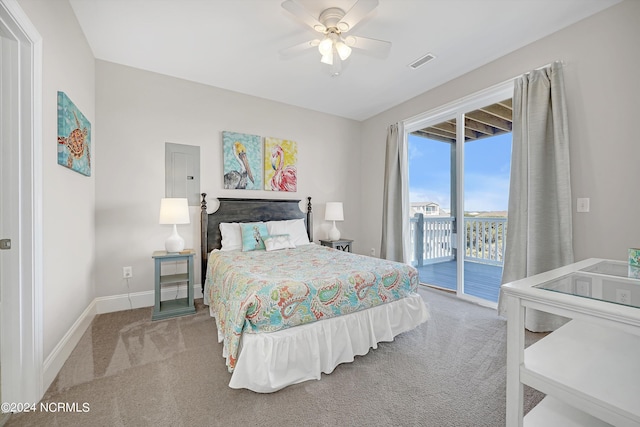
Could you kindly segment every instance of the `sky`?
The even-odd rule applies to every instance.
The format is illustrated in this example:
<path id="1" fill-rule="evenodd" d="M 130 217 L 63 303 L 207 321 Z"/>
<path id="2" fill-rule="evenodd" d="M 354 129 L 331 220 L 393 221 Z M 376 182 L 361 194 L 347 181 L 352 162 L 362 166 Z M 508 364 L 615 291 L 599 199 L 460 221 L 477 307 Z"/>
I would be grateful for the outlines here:
<path id="1" fill-rule="evenodd" d="M 507 211 L 510 173 L 511 143 L 511 132 L 497 136 L 465 143 L 465 211 Z M 438 202 L 446 211 L 450 209 L 451 164 L 450 159 L 451 144 L 409 135 L 409 189 L 411 202 Z"/>

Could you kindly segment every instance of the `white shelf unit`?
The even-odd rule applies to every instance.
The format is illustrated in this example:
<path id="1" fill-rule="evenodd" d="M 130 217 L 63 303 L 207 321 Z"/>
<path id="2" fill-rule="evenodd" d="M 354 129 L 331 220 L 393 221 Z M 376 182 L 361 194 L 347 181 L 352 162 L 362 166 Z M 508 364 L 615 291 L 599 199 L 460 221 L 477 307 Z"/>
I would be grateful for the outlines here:
<path id="1" fill-rule="evenodd" d="M 592 277 L 592 283 L 608 286 L 637 286 L 640 291 L 640 280 L 583 271 L 606 260 L 591 259 L 505 285 L 502 289 L 507 300 L 508 332 L 507 343 L 507 426 L 640 426 L 640 308 L 538 288 L 542 284 L 562 281 L 575 275 L 582 279 Z M 524 347 L 524 320 L 527 307 L 563 316 L 573 320 L 526 349 Z M 547 394 L 546 398 L 523 418 L 523 385 L 527 385 Z"/>

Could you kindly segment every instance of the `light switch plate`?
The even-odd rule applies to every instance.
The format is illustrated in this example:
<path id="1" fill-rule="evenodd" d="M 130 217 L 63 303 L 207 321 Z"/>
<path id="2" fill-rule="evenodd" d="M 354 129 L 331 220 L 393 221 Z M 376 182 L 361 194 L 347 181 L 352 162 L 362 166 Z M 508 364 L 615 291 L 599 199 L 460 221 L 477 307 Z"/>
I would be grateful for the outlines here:
<path id="1" fill-rule="evenodd" d="M 590 199 L 588 198 L 578 198 L 577 201 L 577 212 L 589 212 L 590 210 Z"/>

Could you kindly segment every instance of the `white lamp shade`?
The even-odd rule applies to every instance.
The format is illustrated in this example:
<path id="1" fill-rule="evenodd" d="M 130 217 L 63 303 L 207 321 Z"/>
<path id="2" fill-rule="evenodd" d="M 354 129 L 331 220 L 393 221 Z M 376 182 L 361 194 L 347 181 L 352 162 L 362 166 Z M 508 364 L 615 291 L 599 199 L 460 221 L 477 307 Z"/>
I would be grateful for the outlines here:
<path id="1" fill-rule="evenodd" d="M 344 221 L 343 212 L 343 206 L 342 202 L 327 202 L 325 212 L 325 220 L 330 221 Z"/>
<path id="2" fill-rule="evenodd" d="M 190 224 L 188 201 L 186 198 L 163 198 L 161 200 L 159 222 L 161 224 Z"/>

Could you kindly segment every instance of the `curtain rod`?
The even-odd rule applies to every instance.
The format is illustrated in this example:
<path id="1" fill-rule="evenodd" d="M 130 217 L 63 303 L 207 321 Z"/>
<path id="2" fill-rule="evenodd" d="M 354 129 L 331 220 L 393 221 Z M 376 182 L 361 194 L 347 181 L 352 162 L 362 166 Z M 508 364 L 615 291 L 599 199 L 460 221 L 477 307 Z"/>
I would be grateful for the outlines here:
<path id="1" fill-rule="evenodd" d="M 483 92 L 492 90 L 508 83 L 513 82 L 524 74 L 528 74 L 531 72 L 525 72 L 527 73 L 520 74 L 488 87 L 484 89 L 479 90 L 456 100 L 449 102 L 443 105 L 449 105 L 457 102 L 461 99 L 468 98 Z M 556 60 L 534 69 L 535 70 L 540 70 L 550 66 L 555 63 L 560 63 L 564 68 L 566 64 L 564 60 Z M 422 116 L 427 112 L 424 112 L 408 118 L 400 120 L 399 122 L 402 123 L 410 122 L 414 120 L 418 117 Z M 428 110 L 434 112 L 439 109 L 443 106 Z"/>
<path id="2" fill-rule="evenodd" d="M 478 91 L 479 92 L 501 86 L 515 80 L 516 78 L 520 77 L 524 74 L 526 74 L 525 75 L 530 73 L 530 71 L 526 72 L 505 80 L 497 84 L 493 85 L 488 88 Z M 560 63 L 563 67 L 563 69 L 566 65 L 566 64 L 564 60 L 556 60 L 539 67 L 534 69 L 535 70 L 541 70 L 545 68 L 549 67 L 555 63 Z"/>
<path id="3" fill-rule="evenodd" d="M 564 68 L 566 64 L 563 60 L 556 60 L 552 62 L 534 69 L 533 71 L 541 70 L 550 67 L 554 64 L 557 63 L 561 64 L 563 68 Z M 523 75 L 527 75 L 531 73 L 531 71 L 528 71 L 509 80 L 514 80 L 519 77 Z"/>

